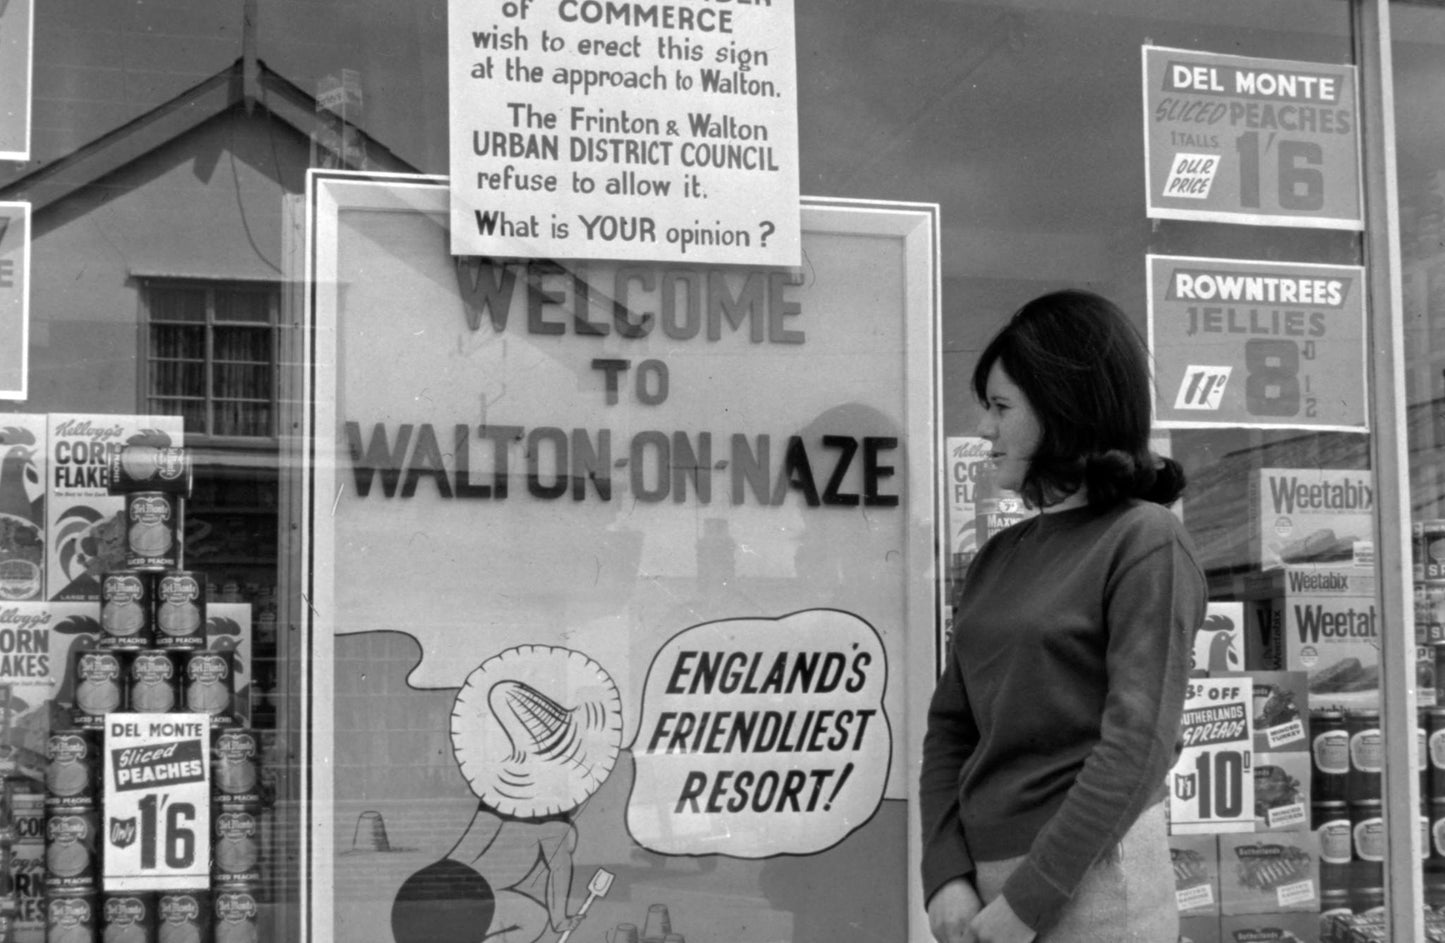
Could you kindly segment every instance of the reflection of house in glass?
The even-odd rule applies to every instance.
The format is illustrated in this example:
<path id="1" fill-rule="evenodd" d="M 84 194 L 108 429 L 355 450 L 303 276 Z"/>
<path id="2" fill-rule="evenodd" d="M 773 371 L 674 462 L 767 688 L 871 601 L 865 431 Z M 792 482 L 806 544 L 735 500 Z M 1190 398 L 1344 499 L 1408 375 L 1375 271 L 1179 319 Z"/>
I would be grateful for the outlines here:
<path id="1" fill-rule="evenodd" d="M 293 301 L 282 273 L 298 270 L 304 234 L 290 206 L 301 198 L 309 165 L 408 173 L 415 170 L 352 124 L 360 96 L 345 97 L 335 111 L 253 58 L 244 57 L 164 103 L 4 185 L 0 201 L 25 201 L 32 205 L 30 397 L 13 408 L 54 412 L 183 416 L 196 482 L 186 514 L 186 564 L 210 580 L 210 602 L 251 602 L 256 646 L 254 685 L 256 726 L 285 730 L 283 659 L 276 659 L 276 601 L 292 598 L 278 529 L 278 512 L 285 505 L 276 459 L 284 404 L 298 397 L 284 365 L 297 362 L 290 324 Z M 267 855 L 284 862 L 298 829 L 282 806 L 265 826 L 278 838 L 266 842 Z M 18 722 L 26 752 L 43 757 L 44 733 Z M 327 150 L 329 140 L 346 141 L 346 148 Z M 276 864 L 273 875 L 289 874 L 289 865 Z M 58 722 L 37 713 L 41 727 Z"/>
<path id="2" fill-rule="evenodd" d="M 287 252 L 300 253 L 301 231 L 286 226 L 285 196 L 301 193 L 312 157 L 337 167 L 345 156 L 365 156 L 365 169 L 401 172 L 414 170 L 357 129 L 347 133 L 351 150 L 339 156 L 318 145 L 337 131 L 338 115 L 321 109 L 316 99 L 255 60 L 244 59 L 62 158 L 40 167 L 0 189 L 0 200 L 31 202 L 33 215 L 32 401 L 54 410 L 122 412 L 131 404 L 116 402 L 116 391 L 136 389 L 138 410 L 161 382 L 173 383 L 188 396 L 205 396 L 207 389 L 190 390 L 185 369 L 172 376 L 147 359 L 155 339 L 140 329 L 150 318 L 183 320 L 196 291 L 212 293 L 200 302 L 213 319 L 244 324 L 274 319 Z M 264 431 L 246 430 L 244 436 L 274 436 L 274 419 Z M 181 352 L 186 344 L 172 334 L 165 341 Z M 188 438 L 202 430 L 187 426 Z"/>

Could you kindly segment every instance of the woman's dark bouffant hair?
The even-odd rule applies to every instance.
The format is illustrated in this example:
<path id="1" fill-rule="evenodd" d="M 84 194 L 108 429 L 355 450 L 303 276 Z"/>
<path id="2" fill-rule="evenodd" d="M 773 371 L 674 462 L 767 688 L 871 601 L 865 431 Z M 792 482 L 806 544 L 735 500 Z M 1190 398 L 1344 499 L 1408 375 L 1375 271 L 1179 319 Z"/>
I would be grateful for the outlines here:
<path id="1" fill-rule="evenodd" d="M 981 403 L 987 400 L 986 385 L 991 368 L 997 362 L 1026 396 L 1042 427 L 1041 439 L 1031 459 L 1021 494 L 1035 508 L 1055 504 L 1084 486 L 1090 507 L 1103 509 L 1134 497 L 1169 506 L 1184 491 L 1185 475 L 1178 462 L 1154 455 L 1149 448 L 1151 413 L 1151 379 L 1146 344 L 1121 310 L 1109 300 L 1084 290 L 1065 290 L 1042 296 L 1022 306 L 985 349 L 973 373 L 973 388 Z"/>

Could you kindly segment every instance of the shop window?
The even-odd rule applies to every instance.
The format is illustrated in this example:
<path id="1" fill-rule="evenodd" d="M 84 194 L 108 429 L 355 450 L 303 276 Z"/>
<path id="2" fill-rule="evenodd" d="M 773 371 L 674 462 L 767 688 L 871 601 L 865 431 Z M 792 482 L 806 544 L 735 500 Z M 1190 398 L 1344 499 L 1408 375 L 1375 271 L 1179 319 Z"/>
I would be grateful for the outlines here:
<path id="1" fill-rule="evenodd" d="M 183 415 L 187 436 L 234 437 L 273 437 L 275 433 L 276 398 L 276 330 L 279 290 L 272 284 L 147 280 L 142 295 L 145 320 L 144 342 L 143 409 L 150 414 Z"/>

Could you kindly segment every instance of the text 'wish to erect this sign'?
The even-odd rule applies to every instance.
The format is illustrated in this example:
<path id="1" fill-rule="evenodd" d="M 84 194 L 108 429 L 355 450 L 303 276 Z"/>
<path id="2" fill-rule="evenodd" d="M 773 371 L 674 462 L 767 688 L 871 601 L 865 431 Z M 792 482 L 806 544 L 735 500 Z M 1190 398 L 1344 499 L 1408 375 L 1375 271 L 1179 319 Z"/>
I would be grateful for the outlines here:
<path id="1" fill-rule="evenodd" d="M 596 0 L 449 0 L 451 254 L 497 257 L 584 258 L 794 266 L 801 261 L 794 16 L 792 0 L 714 3 L 606 3 Z"/>

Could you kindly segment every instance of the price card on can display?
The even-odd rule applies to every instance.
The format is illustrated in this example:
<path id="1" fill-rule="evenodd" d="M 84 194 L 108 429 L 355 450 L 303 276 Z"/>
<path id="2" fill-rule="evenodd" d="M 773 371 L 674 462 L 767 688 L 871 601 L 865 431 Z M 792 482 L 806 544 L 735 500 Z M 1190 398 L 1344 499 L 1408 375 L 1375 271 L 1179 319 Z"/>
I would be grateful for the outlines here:
<path id="1" fill-rule="evenodd" d="M 1219 427 L 1289 428 L 1357 432 L 1368 431 L 1367 410 L 1364 275 L 1360 267 L 1148 255 L 1148 340 L 1155 363 L 1155 423 L 1162 428 Z"/>
<path id="2" fill-rule="evenodd" d="M 1150 46 L 1143 47 L 1144 116 L 1149 217 L 1312 228 L 1363 229 L 1360 146 L 1356 70 L 1350 65 L 1255 58 Z"/>
<path id="3" fill-rule="evenodd" d="M 1181 726 L 1183 751 L 1169 775 L 1170 831 L 1176 834 L 1254 831 L 1255 812 L 1252 737 L 1253 686 L 1250 677 L 1190 678 Z"/>
<path id="4" fill-rule="evenodd" d="M 176 890 L 207 884 L 210 876 L 210 804 L 209 717 L 203 714 L 108 714 L 105 723 L 103 832 L 104 888 L 108 891 Z"/>

